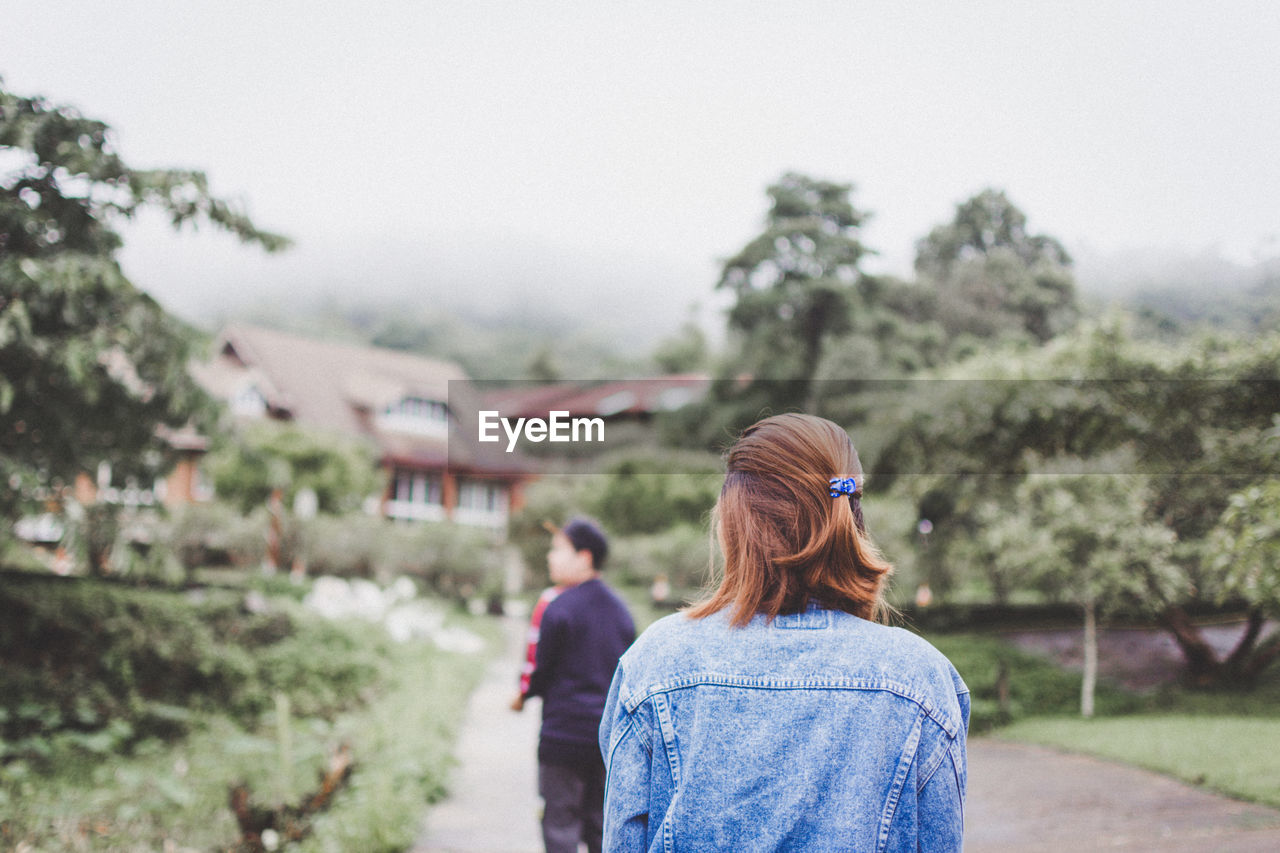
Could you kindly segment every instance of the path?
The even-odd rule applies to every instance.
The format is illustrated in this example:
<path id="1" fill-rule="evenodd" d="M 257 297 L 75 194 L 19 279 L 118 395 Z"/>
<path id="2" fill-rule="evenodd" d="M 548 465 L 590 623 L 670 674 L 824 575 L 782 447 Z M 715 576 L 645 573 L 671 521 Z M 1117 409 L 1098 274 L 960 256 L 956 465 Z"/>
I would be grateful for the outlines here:
<path id="1" fill-rule="evenodd" d="M 1242 853 L 1246 851 L 1280 851 L 1280 811 L 1218 796 L 1151 772 L 1040 747 L 975 737 L 969 744 L 969 784 L 965 850 L 971 853 L 1077 853 L 1081 851 L 1167 851 L 1171 853 Z"/>
<path id="2" fill-rule="evenodd" d="M 511 616 L 503 618 L 508 649 L 491 663 L 484 678 L 470 698 L 454 755 L 457 763 L 449 779 L 450 797 L 429 811 L 424 831 L 411 853 L 542 853 L 539 818 L 542 803 L 536 792 L 536 749 L 541 709 L 540 700 L 532 700 L 522 713 L 511 712 L 509 705 L 517 691 L 519 662 L 523 653 L 525 618 Z"/>
<path id="3" fill-rule="evenodd" d="M 1086 851 L 1145 851 L 1237 853 L 1280 850 L 1280 811 L 1221 797 L 1147 771 L 1038 747 L 977 737 L 969 743 L 970 768 L 965 850 L 969 853 L 1082 853 Z M 536 746 L 540 708 L 536 700 L 520 715 L 507 709 L 516 685 L 523 620 L 507 618 L 508 653 L 495 660 L 469 702 L 466 720 L 455 753 L 458 764 L 450 778 L 451 797 L 430 811 L 423 834 L 411 853 L 538 853 L 542 850 L 537 820 L 541 803 L 536 794 Z"/>

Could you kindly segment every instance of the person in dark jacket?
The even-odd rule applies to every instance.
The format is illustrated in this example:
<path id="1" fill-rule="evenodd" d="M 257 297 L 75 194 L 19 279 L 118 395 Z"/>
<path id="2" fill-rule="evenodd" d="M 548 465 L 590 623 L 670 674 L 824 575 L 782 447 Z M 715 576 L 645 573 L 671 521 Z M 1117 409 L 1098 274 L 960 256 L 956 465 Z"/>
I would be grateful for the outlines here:
<path id="1" fill-rule="evenodd" d="M 551 581 L 562 590 L 543 610 L 533 668 L 524 697 L 541 696 L 543 705 L 539 747 L 539 792 L 544 801 L 542 829 L 546 853 L 576 853 L 581 839 L 592 853 L 601 851 L 605 770 L 598 743 L 598 733 L 605 700 L 619 659 L 636 637 L 634 623 L 623 601 L 601 579 L 601 570 L 608 553 L 607 539 L 598 525 L 587 518 L 574 518 L 554 532 L 547 558 Z M 523 706 L 523 696 L 514 707 Z"/>

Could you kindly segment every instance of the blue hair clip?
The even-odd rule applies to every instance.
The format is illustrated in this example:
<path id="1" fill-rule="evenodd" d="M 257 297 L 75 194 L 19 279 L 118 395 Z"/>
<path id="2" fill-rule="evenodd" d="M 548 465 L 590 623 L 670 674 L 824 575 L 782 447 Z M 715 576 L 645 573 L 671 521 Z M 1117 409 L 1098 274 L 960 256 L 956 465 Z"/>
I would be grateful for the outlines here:
<path id="1" fill-rule="evenodd" d="M 857 489 L 857 484 L 855 479 L 851 477 L 847 478 L 834 477 L 829 480 L 830 488 L 829 494 L 831 498 L 837 498 L 843 495 L 853 496 Z"/>

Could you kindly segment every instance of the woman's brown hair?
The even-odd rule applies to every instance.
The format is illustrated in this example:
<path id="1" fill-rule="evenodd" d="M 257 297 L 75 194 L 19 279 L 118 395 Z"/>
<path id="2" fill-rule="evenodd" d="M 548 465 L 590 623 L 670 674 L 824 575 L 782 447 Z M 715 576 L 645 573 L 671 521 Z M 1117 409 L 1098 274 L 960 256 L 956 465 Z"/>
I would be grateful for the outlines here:
<path id="1" fill-rule="evenodd" d="M 859 506 L 864 476 L 849 434 L 829 420 L 802 414 L 785 414 L 767 418 L 747 428 L 728 452 L 726 477 L 712 517 L 725 561 L 724 576 L 716 592 L 687 612 L 691 618 L 703 618 L 732 605 L 732 625 L 743 626 L 758 612 L 771 619 L 780 614 L 801 612 L 812 602 L 869 619 L 880 619 L 885 611 L 883 588 L 892 568 L 864 531 Z M 829 480 L 834 477 L 856 479 L 856 493 L 831 498 Z"/>

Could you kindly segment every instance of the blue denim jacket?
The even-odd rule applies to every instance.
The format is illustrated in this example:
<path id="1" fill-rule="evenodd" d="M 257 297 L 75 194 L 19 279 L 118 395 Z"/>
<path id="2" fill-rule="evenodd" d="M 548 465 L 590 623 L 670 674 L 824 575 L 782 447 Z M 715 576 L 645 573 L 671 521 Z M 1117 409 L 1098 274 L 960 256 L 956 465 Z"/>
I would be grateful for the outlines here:
<path id="1" fill-rule="evenodd" d="M 771 623 L 759 615 L 745 628 L 732 628 L 725 611 L 697 621 L 678 613 L 653 624 L 621 659 L 613 680 L 600 728 L 601 749 L 607 766 L 604 848 L 609 851 L 949 851 L 962 849 L 969 691 L 949 661 L 921 637 L 837 611 L 810 608 L 806 613 L 779 616 Z"/>

